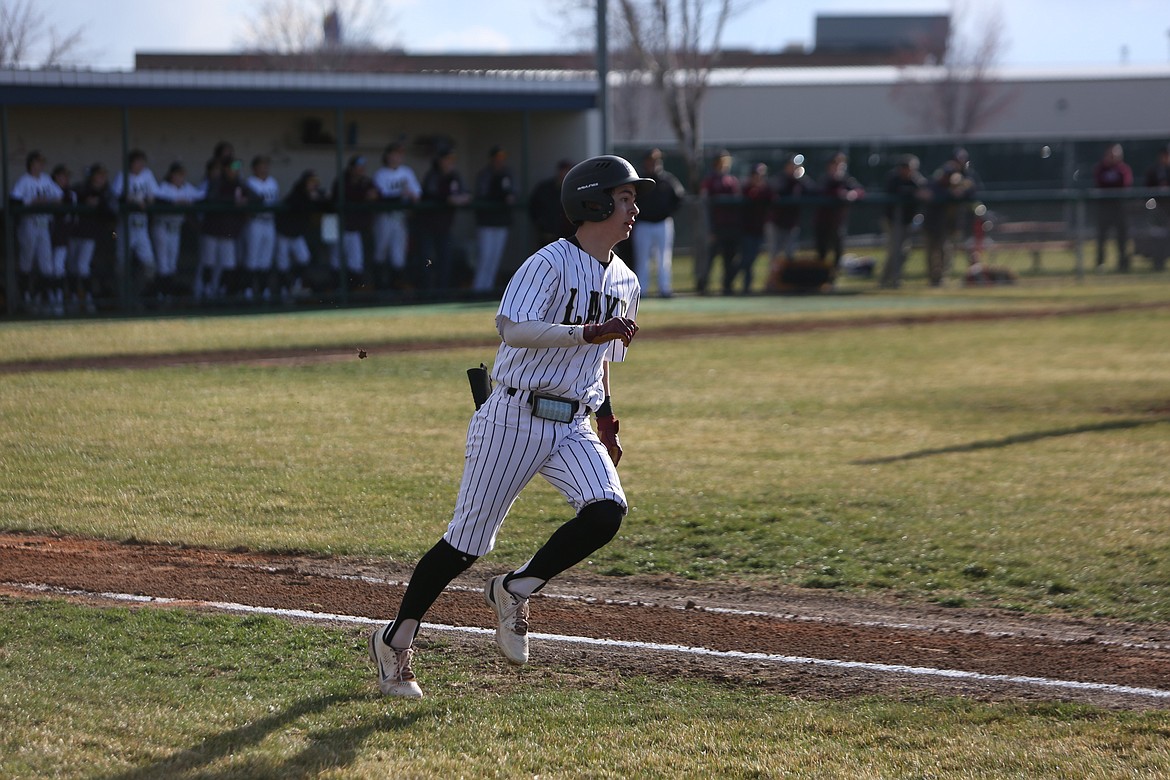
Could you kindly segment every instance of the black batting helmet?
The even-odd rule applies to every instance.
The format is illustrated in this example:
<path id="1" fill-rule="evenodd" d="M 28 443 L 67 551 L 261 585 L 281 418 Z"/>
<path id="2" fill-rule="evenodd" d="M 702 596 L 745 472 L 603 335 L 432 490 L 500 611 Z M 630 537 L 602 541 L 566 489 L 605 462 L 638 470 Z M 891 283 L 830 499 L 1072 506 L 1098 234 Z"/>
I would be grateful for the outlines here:
<path id="1" fill-rule="evenodd" d="M 603 155 L 590 158 L 574 166 L 566 175 L 562 183 L 561 192 L 562 206 L 569 220 L 576 224 L 603 221 L 612 215 L 615 209 L 611 191 L 623 184 L 634 184 L 638 197 L 647 192 L 655 183 L 653 179 L 641 177 L 636 170 L 627 160 L 615 155 Z"/>

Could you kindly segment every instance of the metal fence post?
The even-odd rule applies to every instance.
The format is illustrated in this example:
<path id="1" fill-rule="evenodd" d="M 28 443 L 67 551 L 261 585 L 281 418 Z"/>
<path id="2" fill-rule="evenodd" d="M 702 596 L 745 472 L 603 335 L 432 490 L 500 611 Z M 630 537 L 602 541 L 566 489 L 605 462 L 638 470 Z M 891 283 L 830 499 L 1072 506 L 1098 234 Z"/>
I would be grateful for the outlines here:
<path id="1" fill-rule="evenodd" d="M 335 158 L 336 173 L 335 178 L 337 191 L 335 203 L 338 222 L 338 242 L 336 246 L 338 264 L 340 305 L 345 306 L 349 301 L 349 265 L 350 259 L 347 255 L 345 246 L 346 178 L 347 171 L 344 154 L 345 138 L 345 114 L 343 108 L 337 107 L 335 111 L 335 133 L 336 137 Z"/>
<path id="2" fill-rule="evenodd" d="M 1075 212 L 1076 217 L 1074 245 L 1076 276 L 1078 282 L 1083 282 L 1085 273 L 1083 239 L 1086 222 L 1086 195 L 1082 192 L 1077 195 Z"/>
<path id="3" fill-rule="evenodd" d="M 133 308 L 131 302 L 133 267 L 130 255 L 128 206 L 129 202 L 129 111 L 127 106 L 122 105 L 122 121 L 121 154 L 122 191 L 118 198 L 118 212 L 116 225 L 117 237 L 115 244 L 115 275 L 117 280 L 118 296 L 122 312 L 127 313 Z"/>
<path id="4" fill-rule="evenodd" d="M 10 318 L 15 316 L 22 291 L 17 290 L 18 284 L 17 268 L 19 261 L 16 253 L 15 240 L 15 221 L 12 211 L 11 188 L 9 178 L 9 158 L 8 141 L 9 137 L 8 118 L 8 106 L 0 104 L 0 166 L 2 166 L 2 182 L 3 190 L 2 199 L 4 214 L 4 231 L 5 267 L 6 313 Z"/>

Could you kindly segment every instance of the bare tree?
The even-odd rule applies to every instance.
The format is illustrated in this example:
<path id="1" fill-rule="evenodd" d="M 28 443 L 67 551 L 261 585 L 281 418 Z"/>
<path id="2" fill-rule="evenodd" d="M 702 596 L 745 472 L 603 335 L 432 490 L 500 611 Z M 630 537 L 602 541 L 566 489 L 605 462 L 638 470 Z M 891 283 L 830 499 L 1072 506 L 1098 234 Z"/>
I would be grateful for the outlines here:
<path id="1" fill-rule="evenodd" d="M 81 55 L 83 36 L 81 28 L 71 31 L 63 31 L 49 22 L 36 0 L 0 0 L 0 68 L 24 68 L 28 67 L 51 68 L 70 64 Z"/>
<path id="2" fill-rule="evenodd" d="M 616 0 L 619 19 L 617 38 L 618 46 L 626 48 L 626 89 L 635 89 L 641 83 L 658 93 L 680 151 L 686 162 L 690 184 L 694 187 L 702 177 L 702 137 L 701 113 L 712 70 L 719 62 L 722 37 L 728 21 L 750 4 L 753 0 Z"/>
<path id="3" fill-rule="evenodd" d="M 907 108 L 919 131 L 942 134 L 961 139 L 985 127 L 1008 107 L 1016 95 L 996 81 L 994 72 L 1007 45 L 1002 15 L 997 5 L 984 6 L 981 19 L 968 21 L 969 4 L 963 0 L 954 0 L 944 62 L 934 67 L 904 69 L 901 77 L 893 89 L 893 97 Z M 970 26 L 971 34 L 962 32 Z"/>
<path id="4" fill-rule="evenodd" d="M 247 18 L 241 42 L 246 49 L 274 55 L 300 55 L 315 67 L 340 67 L 351 54 L 379 49 L 382 34 L 396 25 L 383 0 L 262 0 L 253 16 Z"/>

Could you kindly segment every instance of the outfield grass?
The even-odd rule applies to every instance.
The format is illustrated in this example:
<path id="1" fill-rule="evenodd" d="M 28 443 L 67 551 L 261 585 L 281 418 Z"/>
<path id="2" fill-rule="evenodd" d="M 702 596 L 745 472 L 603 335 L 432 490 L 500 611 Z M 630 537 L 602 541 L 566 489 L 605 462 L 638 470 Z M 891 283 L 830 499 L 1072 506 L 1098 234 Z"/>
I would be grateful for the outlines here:
<path id="1" fill-rule="evenodd" d="M 1069 317 L 678 339 L 654 338 L 655 329 L 783 318 L 848 318 L 860 313 L 1141 303 L 1168 299 L 1165 279 L 1018 286 L 1014 288 L 786 299 L 648 301 L 631 361 L 613 370 L 626 454 L 621 466 L 632 509 L 619 537 L 583 566 L 604 574 L 671 572 L 685 577 L 887 594 L 905 601 L 1151 621 L 1170 620 L 1170 341 L 1170 310 L 1154 308 Z M 511 671 L 500 662 L 440 644 L 425 656 L 428 700 L 390 703 L 375 694 L 361 633 L 249 618 L 0 601 L 0 777 L 522 777 L 1111 778 L 1170 775 L 1168 715 L 897 696 L 830 702 L 799 700 L 738 687 L 585 673 L 558 666 Z M 442 533 L 454 499 L 470 405 L 464 369 L 492 357 L 487 347 L 393 354 L 306 366 L 225 366 L 7 374 L 0 381 L 0 527 L 216 546 L 373 555 L 412 561 Z M 0 324 L 0 361 L 72 355 L 165 352 L 275 344 L 330 344 L 491 334 L 490 305 L 199 320 Z M 568 512 L 552 489 L 536 482 L 516 505 L 492 558 L 499 564 L 520 564 Z"/>
<path id="2" fill-rule="evenodd" d="M 427 682 L 434 696 L 420 702 L 385 700 L 373 691 L 362 633 L 291 625 L 275 619 L 211 616 L 164 610 L 89 609 L 52 602 L 0 601 L 0 777 L 104 778 L 108 780 L 335 777 L 358 778 L 675 778 L 679 777 L 835 779 L 957 777 L 975 780 L 1160 777 L 1170 773 L 1170 724 L 1165 713 L 1129 713 L 1058 704 L 984 704 L 949 698 L 813 701 L 700 682 L 673 682 L 544 666 L 515 671 L 497 658 L 476 657 L 440 644 L 427 653 Z"/>

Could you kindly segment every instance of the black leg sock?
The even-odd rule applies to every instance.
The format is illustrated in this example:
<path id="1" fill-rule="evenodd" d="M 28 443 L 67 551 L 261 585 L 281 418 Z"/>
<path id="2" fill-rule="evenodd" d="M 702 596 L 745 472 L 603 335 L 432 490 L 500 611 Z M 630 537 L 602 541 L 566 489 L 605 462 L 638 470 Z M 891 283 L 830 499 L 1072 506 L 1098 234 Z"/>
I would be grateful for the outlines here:
<path id="1" fill-rule="evenodd" d="M 442 539 L 420 559 L 409 582 L 396 618 L 383 634 L 384 641 L 389 645 L 397 624 L 404 620 L 421 621 L 426 612 L 450 582 L 474 563 L 477 557 L 459 551 Z"/>
<path id="2" fill-rule="evenodd" d="M 505 584 L 511 580 L 524 577 L 534 577 L 546 582 L 558 574 L 579 563 L 612 540 L 619 530 L 624 514 L 622 507 L 612 500 L 603 500 L 585 506 L 576 517 L 561 526 L 524 567 L 506 577 Z"/>

